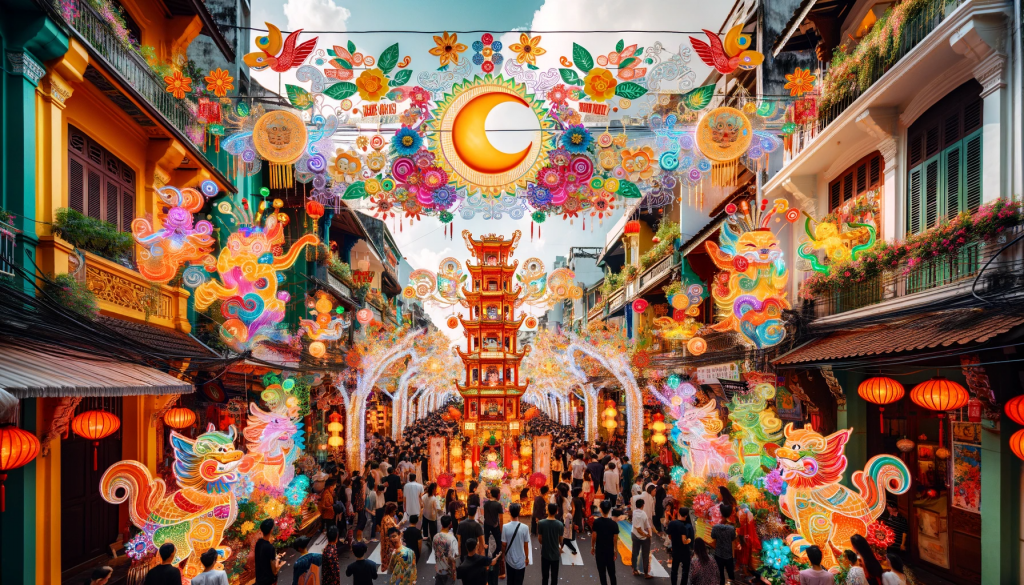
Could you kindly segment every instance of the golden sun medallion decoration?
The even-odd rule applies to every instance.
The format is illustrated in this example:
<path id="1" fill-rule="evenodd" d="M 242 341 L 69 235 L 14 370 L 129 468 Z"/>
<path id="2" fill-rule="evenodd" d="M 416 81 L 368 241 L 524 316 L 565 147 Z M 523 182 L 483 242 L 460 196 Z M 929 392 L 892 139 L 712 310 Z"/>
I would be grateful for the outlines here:
<path id="1" fill-rule="evenodd" d="M 275 110 L 265 114 L 257 121 L 253 131 L 253 141 L 255 148 L 262 158 L 268 161 L 271 167 L 271 188 L 281 188 L 292 186 L 292 164 L 301 157 L 307 142 L 307 133 L 304 123 L 298 115 L 286 110 Z"/>

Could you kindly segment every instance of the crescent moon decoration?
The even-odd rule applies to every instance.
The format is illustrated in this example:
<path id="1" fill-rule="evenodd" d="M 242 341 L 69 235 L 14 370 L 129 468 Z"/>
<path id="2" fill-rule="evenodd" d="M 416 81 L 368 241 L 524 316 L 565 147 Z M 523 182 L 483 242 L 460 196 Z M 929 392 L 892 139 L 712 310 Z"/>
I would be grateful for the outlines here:
<path id="1" fill-rule="evenodd" d="M 513 194 L 534 180 L 551 147 L 555 122 L 546 116 L 543 100 L 527 93 L 527 85 L 500 76 L 485 75 L 453 86 L 433 111 L 433 119 L 427 123 L 433 151 L 439 164 L 459 188 L 465 187 L 489 196 L 496 196 L 506 193 Z M 518 103 L 533 111 L 539 123 L 528 147 L 518 153 L 504 153 L 493 146 L 486 135 L 485 121 L 493 108 L 504 103 Z"/>

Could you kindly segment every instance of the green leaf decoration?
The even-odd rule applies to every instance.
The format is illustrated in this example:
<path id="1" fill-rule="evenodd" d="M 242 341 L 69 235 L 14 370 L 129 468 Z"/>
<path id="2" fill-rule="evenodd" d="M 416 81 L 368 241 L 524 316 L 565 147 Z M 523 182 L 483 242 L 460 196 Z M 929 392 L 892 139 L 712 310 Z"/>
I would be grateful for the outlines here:
<path id="1" fill-rule="evenodd" d="M 578 68 L 585 73 L 589 72 L 594 67 L 594 61 L 590 52 L 585 48 L 577 43 L 573 43 L 573 60 Z"/>
<path id="2" fill-rule="evenodd" d="M 630 65 L 638 60 L 636 57 L 630 57 L 621 61 L 618 66 L 621 69 L 625 69 Z"/>
<path id="3" fill-rule="evenodd" d="M 615 50 L 618 54 L 618 52 L 622 52 L 625 46 L 624 41 L 624 39 L 620 39 L 615 46 Z"/>
<path id="4" fill-rule="evenodd" d="M 634 55 L 642 55 L 644 48 L 642 47 L 637 47 L 634 52 Z"/>
<path id="5" fill-rule="evenodd" d="M 541 69 L 539 67 L 532 64 L 527 64 L 527 68 L 531 70 L 537 70 Z"/>
<path id="6" fill-rule="evenodd" d="M 348 82 L 340 82 L 327 87 L 323 92 L 324 95 L 333 99 L 340 100 L 350 97 L 359 91 L 355 84 Z"/>
<path id="7" fill-rule="evenodd" d="M 299 110 L 306 110 L 312 108 L 314 104 L 313 99 L 310 93 L 302 87 L 290 84 L 286 84 L 285 86 L 288 98 L 292 106 Z"/>
<path id="8" fill-rule="evenodd" d="M 562 79 L 565 83 L 573 85 L 582 85 L 583 83 L 578 75 L 575 70 L 563 68 L 559 70 Z"/>
<path id="9" fill-rule="evenodd" d="M 331 61 L 339 66 L 339 67 L 347 69 L 352 70 L 353 68 L 352 64 L 348 61 L 341 58 L 337 58 Z"/>
<path id="10" fill-rule="evenodd" d="M 396 91 L 391 91 L 386 94 L 385 98 L 391 101 L 399 101 L 400 96 L 400 92 Z"/>
<path id="11" fill-rule="evenodd" d="M 400 86 L 404 85 L 408 83 L 412 75 L 412 71 L 408 69 L 404 69 L 399 71 L 395 74 L 392 86 Z"/>
<path id="12" fill-rule="evenodd" d="M 688 109 L 696 111 L 701 110 L 709 105 L 714 95 L 715 84 L 711 84 L 696 88 L 682 95 L 682 102 Z"/>
<path id="13" fill-rule="evenodd" d="M 652 58 L 647 58 L 646 60 L 645 58 L 645 63 L 649 64 L 653 64 L 654 63 Z"/>
<path id="14" fill-rule="evenodd" d="M 239 101 L 236 107 L 236 113 L 240 116 L 244 117 L 248 116 L 250 112 L 249 104 L 243 101 Z"/>
<path id="15" fill-rule="evenodd" d="M 641 97 L 647 93 L 647 89 L 637 83 L 631 82 L 625 82 L 617 85 L 615 89 L 615 96 L 632 100 Z"/>
<path id="16" fill-rule="evenodd" d="M 333 49 L 327 49 L 326 51 L 328 55 L 329 55 L 333 57 L 338 57 Z"/>
<path id="17" fill-rule="evenodd" d="M 352 40 L 349 40 L 347 44 L 347 48 L 349 52 L 349 53 L 353 54 L 357 52 L 356 50 L 356 46 Z"/>
<path id="18" fill-rule="evenodd" d="M 618 189 L 616 193 L 624 198 L 640 198 L 642 194 L 637 186 L 632 182 L 625 180 L 620 180 Z"/>
<path id="19" fill-rule="evenodd" d="M 389 74 L 392 69 L 396 66 L 400 57 L 399 52 L 399 46 L 397 42 L 383 51 L 378 61 L 378 66 L 385 75 Z"/>
<path id="20" fill-rule="evenodd" d="M 349 184 L 342 198 L 346 200 L 362 199 L 367 196 L 364 186 L 365 185 L 363 181 L 359 181 Z"/>

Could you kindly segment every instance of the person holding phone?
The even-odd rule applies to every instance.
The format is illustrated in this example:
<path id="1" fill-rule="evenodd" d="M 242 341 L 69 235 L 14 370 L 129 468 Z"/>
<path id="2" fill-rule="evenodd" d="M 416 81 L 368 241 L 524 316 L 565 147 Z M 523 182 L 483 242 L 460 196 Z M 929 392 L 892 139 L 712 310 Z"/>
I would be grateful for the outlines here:
<path id="1" fill-rule="evenodd" d="M 255 585 L 276 585 L 279 571 L 285 564 L 282 558 L 284 553 L 278 553 L 272 543 L 273 539 L 272 534 L 275 524 L 273 519 L 267 518 L 260 525 L 262 536 L 254 545 Z"/>

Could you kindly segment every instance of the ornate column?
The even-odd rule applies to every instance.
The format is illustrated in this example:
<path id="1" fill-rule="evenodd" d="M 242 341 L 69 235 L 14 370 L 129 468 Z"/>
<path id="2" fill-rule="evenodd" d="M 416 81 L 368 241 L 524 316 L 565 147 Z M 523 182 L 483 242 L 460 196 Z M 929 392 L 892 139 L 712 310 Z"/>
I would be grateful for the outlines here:
<path id="1" fill-rule="evenodd" d="M 883 159 L 883 186 L 881 196 L 881 211 L 882 215 L 879 238 L 891 241 L 895 238 L 902 235 L 900 226 L 904 225 L 902 217 L 904 206 L 898 197 L 898 183 L 900 179 L 898 153 L 896 137 L 898 115 L 895 108 L 868 108 L 857 116 L 856 123 L 863 131 L 878 140 L 877 148 Z"/>

